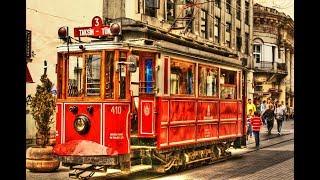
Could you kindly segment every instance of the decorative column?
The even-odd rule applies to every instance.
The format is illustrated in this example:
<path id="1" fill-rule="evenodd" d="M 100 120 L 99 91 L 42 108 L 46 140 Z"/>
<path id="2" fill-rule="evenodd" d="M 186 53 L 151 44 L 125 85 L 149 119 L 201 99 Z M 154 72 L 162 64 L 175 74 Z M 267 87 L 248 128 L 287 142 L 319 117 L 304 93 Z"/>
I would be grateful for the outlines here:
<path id="1" fill-rule="evenodd" d="M 290 69 L 291 67 L 290 72 L 291 76 L 290 81 L 291 79 L 290 85 L 291 93 L 294 95 L 294 54 L 295 53 L 291 52 L 291 63 L 290 61 L 291 66 Z M 292 104 L 291 102 L 288 104 L 292 107 L 294 107 L 294 96 L 292 98 Z"/>
<path id="2" fill-rule="evenodd" d="M 285 61 L 286 65 L 287 75 L 285 78 L 286 91 L 285 94 L 287 94 L 287 92 L 291 92 L 291 84 L 290 86 L 291 82 L 291 65 L 290 61 L 291 61 L 290 49 L 286 48 L 285 51 Z"/>
<path id="3" fill-rule="evenodd" d="M 253 82 L 254 78 L 253 80 L 253 72 L 254 72 L 253 70 L 249 70 L 246 75 L 247 75 L 247 85 L 246 83 L 247 87 L 247 99 L 252 99 L 253 101 L 253 92 L 254 94 Z"/>

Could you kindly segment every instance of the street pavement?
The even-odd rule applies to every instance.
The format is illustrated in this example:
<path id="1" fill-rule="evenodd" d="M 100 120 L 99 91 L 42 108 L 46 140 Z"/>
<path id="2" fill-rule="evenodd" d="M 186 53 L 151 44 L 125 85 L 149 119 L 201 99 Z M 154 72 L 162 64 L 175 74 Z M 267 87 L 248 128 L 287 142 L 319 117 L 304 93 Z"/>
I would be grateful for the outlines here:
<path id="1" fill-rule="evenodd" d="M 133 174 L 128 177 L 120 179 L 178 179 L 188 180 L 199 179 L 203 180 L 208 179 L 230 179 L 234 180 L 247 179 L 293 179 L 294 172 L 293 174 L 294 138 L 294 121 L 285 121 L 283 125 L 282 133 L 279 137 L 277 134 L 277 125 L 275 121 L 271 136 L 267 136 L 267 130 L 265 126 L 262 127 L 260 133 L 260 148 L 258 151 L 255 147 L 254 137 L 248 139 L 247 148 L 235 149 L 231 148 L 229 150 L 232 154 L 232 159 L 225 161 L 192 169 L 170 175 L 166 175 L 149 172 L 141 172 Z M 26 169 L 26 179 L 29 180 L 37 179 L 46 180 L 53 180 L 70 179 L 68 175 L 69 169 L 61 165 L 57 172 L 47 173 L 33 173 Z M 114 175 L 109 178 L 106 178 L 106 174 L 102 173 L 95 173 L 92 179 L 115 179 Z"/>

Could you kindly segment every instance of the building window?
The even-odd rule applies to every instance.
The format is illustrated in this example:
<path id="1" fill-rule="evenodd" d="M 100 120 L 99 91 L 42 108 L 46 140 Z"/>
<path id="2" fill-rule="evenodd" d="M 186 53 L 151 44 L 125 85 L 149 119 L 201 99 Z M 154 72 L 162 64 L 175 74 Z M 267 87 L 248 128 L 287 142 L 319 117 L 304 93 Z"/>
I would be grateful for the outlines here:
<path id="1" fill-rule="evenodd" d="M 201 10 L 201 28 L 200 26 L 201 30 L 201 36 L 207 39 L 208 38 L 207 31 L 208 33 L 207 26 L 207 18 L 208 14 L 207 16 L 207 11 L 203 10 Z"/>
<path id="2" fill-rule="evenodd" d="M 239 20 L 241 20 L 241 0 L 237 0 L 236 10 L 237 14 L 236 12 L 236 18 Z"/>
<path id="3" fill-rule="evenodd" d="M 156 17 L 157 11 L 157 10 L 159 7 L 159 0 L 145 0 L 145 13 L 147 16 Z"/>
<path id="4" fill-rule="evenodd" d="M 194 8 L 195 7 L 191 6 L 185 9 L 185 18 L 187 19 L 186 24 L 188 32 L 194 33 L 193 24 L 194 12 Z M 185 0 L 185 4 L 192 3 L 193 3 L 193 0 Z"/>
<path id="5" fill-rule="evenodd" d="M 219 83 L 220 81 L 220 98 L 223 99 L 236 99 L 236 83 L 237 85 L 236 76 L 237 72 L 235 71 L 221 69 L 220 78 Z"/>
<path id="6" fill-rule="evenodd" d="M 226 38 L 226 43 L 227 47 L 231 47 L 231 23 L 228 23 L 227 21 L 226 26 L 226 36 L 225 34 Z"/>
<path id="7" fill-rule="evenodd" d="M 257 44 L 253 46 L 254 48 L 253 47 L 253 52 L 254 58 L 256 63 L 260 63 L 261 61 L 261 45 L 257 45 Z"/>
<path id="8" fill-rule="evenodd" d="M 219 43 L 220 41 L 220 18 L 216 17 L 215 16 L 214 23 L 214 32 L 215 42 Z"/>
<path id="9" fill-rule="evenodd" d="M 272 62 L 275 62 L 275 48 L 277 47 L 273 46 L 272 47 Z"/>
<path id="10" fill-rule="evenodd" d="M 175 18 L 175 0 L 167 0 L 167 13 L 166 11 L 167 17 L 167 21 L 173 22 Z"/>
<path id="11" fill-rule="evenodd" d="M 218 68 L 200 65 L 199 66 L 199 96 L 212 96 L 217 97 L 218 95 Z"/>
<path id="12" fill-rule="evenodd" d="M 226 12 L 230 14 L 231 14 L 231 0 L 226 0 Z"/>
<path id="13" fill-rule="evenodd" d="M 245 53 L 249 55 L 249 33 L 245 33 Z"/>
<path id="14" fill-rule="evenodd" d="M 176 60 L 171 60 L 170 69 L 171 67 L 170 80 L 170 92 L 171 94 L 184 95 L 194 95 L 194 82 L 195 74 L 194 76 L 195 69 L 195 65 L 191 63 L 184 62 Z"/>
<path id="15" fill-rule="evenodd" d="M 249 2 L 245 2 L 245 24 L 247 24 L 248 26 L 249 22 Z"/>
<path id="16" fill-rule="evenodd" d="M 228 23 L 227 21 L 226 26 L 226 32 L 230 32 L 229 33 L 231 32 L 231 23 Z"/>
<path id="17" fill-rule="evenodd" d="M 226 40 L 226 46 L 230 48 L 231 46 L 230 40 Z"/>
<path id="18" fill-rule="evenodd" d="M 241 51 L 242 42 L 241 33 L 241 29 L 237 28 L 236 31 L 237 38 L 236 39 L 236 45 L 237 51 Z"/>
<path id="19" fill-rule="evenodd" d="M 221 8 L 221 0 L 215 0 L 215 6 L 219 8 Z"/>

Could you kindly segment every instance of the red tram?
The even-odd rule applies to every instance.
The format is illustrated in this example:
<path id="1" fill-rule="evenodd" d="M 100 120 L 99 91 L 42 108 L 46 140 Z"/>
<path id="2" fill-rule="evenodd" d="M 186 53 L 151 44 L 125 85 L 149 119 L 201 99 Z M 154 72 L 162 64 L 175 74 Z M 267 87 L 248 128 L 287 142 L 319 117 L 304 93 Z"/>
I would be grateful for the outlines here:
<path id="1" fill-rule="evenodd" d="M 223 65 L 209 59 L 195 57 L 178 51 L 160 49 L 157 45 L 148 43 L 148 38 L 141 41 L 120 41 L 100 40 L 83 43 L 71 43 L 57 47 L 57 84 L 58 94 L 56 119 L 57 143 L 54 149 L 55 156 L 65 165 L 71 167 L 82 164 L 90 164 L 94 166 L 102 166 L 105 170 L 109 168 L 118 168 L 124 172 L 130 172 L 135 165 L 145 164 L 151 165 L 154 170 L 163 172 L 186 168 L 195 164 L 211 162 L 231 155 L 226 150 L 245 135 L 245 120 L 243 114 L 243 70 L 240 65 L 236 66 Z"/>

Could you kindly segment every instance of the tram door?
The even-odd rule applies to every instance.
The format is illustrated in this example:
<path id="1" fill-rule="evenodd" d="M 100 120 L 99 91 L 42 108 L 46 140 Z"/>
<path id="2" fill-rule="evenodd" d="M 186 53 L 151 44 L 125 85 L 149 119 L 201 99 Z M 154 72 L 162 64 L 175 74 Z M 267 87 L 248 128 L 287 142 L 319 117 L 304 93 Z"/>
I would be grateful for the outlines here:
<path id="1" fill-rule="evenodd" d="M 140 70 L 139 81 L 139 97 L 138 120 L 138 136 L 141 137 L 153 137 L 155 134 L 155 118 L 156 120 L 155 113 L 155 77 L 155 59 L 154 54 L 150 53 L 143 53 L 140 57 L 141 57 L 141 59 L 139 63 Z"/>

